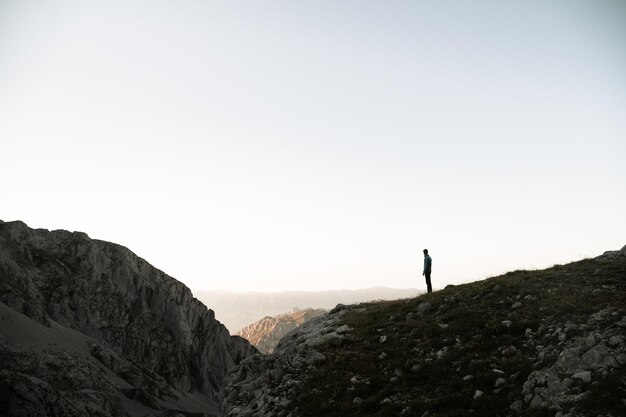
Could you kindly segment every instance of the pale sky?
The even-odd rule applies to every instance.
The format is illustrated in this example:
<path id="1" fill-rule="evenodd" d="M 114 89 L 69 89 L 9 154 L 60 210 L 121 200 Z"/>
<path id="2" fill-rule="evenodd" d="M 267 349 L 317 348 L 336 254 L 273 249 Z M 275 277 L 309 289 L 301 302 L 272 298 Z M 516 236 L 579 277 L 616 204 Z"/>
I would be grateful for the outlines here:
<path id="1" fill-rule="evenodd" d="M 0 1 L 0 220 L 24 220 L 30 227 L 84 231 L 94 238 L 120 243 L 193 289 L 226 289 L 236 291 L 316 290 L 381 286 L 424 289 L 421 249 L 431 250 L 435 289 L 522 268 L 541 268 L 599 254 L 626 245 L 626 1 L 212 1 Z"/>

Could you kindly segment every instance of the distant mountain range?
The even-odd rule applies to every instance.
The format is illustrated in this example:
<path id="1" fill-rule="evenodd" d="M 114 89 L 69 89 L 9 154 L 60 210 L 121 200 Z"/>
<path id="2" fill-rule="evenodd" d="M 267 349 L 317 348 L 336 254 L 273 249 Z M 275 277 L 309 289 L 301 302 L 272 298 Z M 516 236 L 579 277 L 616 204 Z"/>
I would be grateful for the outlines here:
<path id="1" fill-rule="evenodd" d="M 380 300 L 393 300 L 414 297 L 421 293 L 416 289 L 395 289 L 383 287 L 375 287 L 366 289 L 352 290 L 308 291 L 293 291 L 270 293 L 255 292 L 243 293 L 237 293 L 225 291 L 194 291 L 195 297 L 215 311 L 216 318 L 230 330 L 233 334 L 267 316 L 274 316 L 288 312 L 295 308 L 302 309 L 332 309 L 338 304 L 350 304 Z"/>

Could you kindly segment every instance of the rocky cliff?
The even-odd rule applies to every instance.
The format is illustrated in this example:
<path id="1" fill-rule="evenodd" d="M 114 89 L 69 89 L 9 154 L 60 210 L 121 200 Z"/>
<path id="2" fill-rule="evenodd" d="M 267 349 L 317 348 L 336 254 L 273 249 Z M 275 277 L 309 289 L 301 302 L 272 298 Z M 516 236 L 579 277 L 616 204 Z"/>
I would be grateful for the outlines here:
<path id="1" fill-rule="evenodd" d="M 256 322 L 245 327 L 236 334 L 247 340 L 257 348 L 260 352 L 265 354 L 272 353 L 282 337 L 306 322 L 329 311 L 322 309 L 295 309 L 288 313 L 280 314 L 274 317 L 266 317 Z"/>
<path id="2" fill-rule="evenodd" d="M 626 415 L 626 247 L 619 251 L 607 252 L 602 256 L 538 271 L 517 271 L 475 283 L 449 287 L 441 291 L 406 300 L 336 307 L 328 314 L 309 321 L 284 337 L 272 355 L 255 355 L 245 360 L 229 374 L 222 404 L 224 415 L 233 417 L 306 416 L 487 416 L 614 417 Z"/>
<path id="3" fill-rule="evenodd" d="M 76 396 L 85 397 L 85 389 L 94 391 L 91 411 L 78 407 L 89 416 L 96 408 L 104 415 L 123 415 L 133 408 L 124 406 L 134 401 L 141 403 L 137 415 L 161 414 L 157 410 L 186 407 L 171 405 L 197 395 L 193 411 L 207 411 L 199 403 L 209 404 L 217 398 L 228 370 L 257 350 L 241 337 L 231 336 L 210 310 L 195 298 L 186 286 L 155 268 L 126 248 L 112 243 L 90 239 L 85 233 L 31 229 L 21 222 L 0 222 L 0 305 L 4 312 L 0 319 L 0 394 L 3 402 L 17 415 L 75 415 Z M 29 403 L 30 414 L 18 414 Z M 57 414 L 45 410 L 57 408 Z"/>

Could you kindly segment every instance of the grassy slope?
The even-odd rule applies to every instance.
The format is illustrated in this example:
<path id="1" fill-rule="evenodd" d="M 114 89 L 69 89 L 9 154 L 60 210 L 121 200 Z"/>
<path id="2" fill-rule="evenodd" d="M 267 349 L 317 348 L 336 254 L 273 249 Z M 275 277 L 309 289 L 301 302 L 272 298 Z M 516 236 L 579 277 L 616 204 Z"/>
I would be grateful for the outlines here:
<path id="1" fill-rule="evenodd" d="M 522 386 L 531 371 L 548 366 L 556 359 L 558 348 L 541 357 L 537 352 L 545 345 L 563 346 L 570 338 L 585 335 L 590 329 L 586 325 L 591 314 L 607 308 L 613 308 L 613 318 L 626 315 L 626 256 L 611 260 L 589 259 L 540 271 L 517 271 L 475 283 L 457 286 L 410 300 L 365 304 L 351 310 L 343 320 L 354 329 L 351 335 L 340 343 L 322 348 L 328 360 L 309 375 L 296 403 L 300 416 L 397 416 L 404 410 L 404 414 L 420 416 L 427 410 L 430 416 L 467 416 L 469 411 L 475 415 L 509 415 L 511 402 L 523 398 Z M 625 369 L 594 383 L 591 389 L 596 391 L 587 404 L 589 411 L 621 413 Z M 416 314 L 418 304 L 429 302 L 432 308 L 423 315 Z M 497 379 L 504 376 L 507 382 L 496 389 L 494 385 Z M 474 399 L 476 389 L 485 392 L 481 398 Z M 503 351 L 508 346 L 515 346 L 517 352 Z M 560 341 L 556 331 L 560 328 L 564 334 Z M 463 381 L 465 375 L 473 375 L 471 380 Z"/>

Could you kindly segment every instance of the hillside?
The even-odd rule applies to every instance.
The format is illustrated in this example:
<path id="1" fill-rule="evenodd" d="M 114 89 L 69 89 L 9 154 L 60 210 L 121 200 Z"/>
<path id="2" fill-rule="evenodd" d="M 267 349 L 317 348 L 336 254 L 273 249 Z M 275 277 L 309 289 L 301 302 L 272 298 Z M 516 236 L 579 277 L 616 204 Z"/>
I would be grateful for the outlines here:
<path id="1" fill-rule="evenodd" d="M 405 300 L 336 307 L 329 314 L 310 321 L 284 337 L 272 355 L 250 357 L 231 371 L 221 405 L 225 416 L 329 416 L 540 416 L 561 417 L 626 415 L 626 248 L 597 257 L 538 271 L 517 271 L 470 284 L 448 287 L 441 291 Z"/>
<path id="2" fill-rule="evenodd" d="M 266 317 L 242 329 L 237 335 L 242 337 L 247 340 L 261 352 L 265 354 L 272 353 L 280 340 L 285 335 L 313 318 L 320 316 L 328 312 L 328 310 L 318 309 L 303 309 L 305 310 L 294 309 L 293 311 L 272 317 Z"/>
<path id="3" fill-rule="evenodd" d="M 230 335 L 225 327 L 215 319 L 214 313 L 193 297 L 190 290 L 178 281 L 155 268 L 126 248 L 112 243 L 91 239 L 84 233 L 30 228 L 21 222 L 0 222 L 0 395 L 3 416 L 143 416 L 162 415 L 167 411 L 208 415 L 217 412 L 217 400 L 228 370 L 256 351 L 245 339 Z"/>

